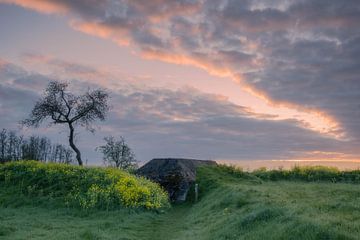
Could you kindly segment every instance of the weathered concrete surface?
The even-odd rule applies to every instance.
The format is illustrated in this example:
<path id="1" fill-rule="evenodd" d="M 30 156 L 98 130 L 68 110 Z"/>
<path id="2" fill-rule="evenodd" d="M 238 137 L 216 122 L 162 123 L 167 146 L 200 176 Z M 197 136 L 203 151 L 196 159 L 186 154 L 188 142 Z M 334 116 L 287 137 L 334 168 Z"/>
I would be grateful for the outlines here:
<path id="1" fill-rule="evenodd" d="M 169 158 L 164 158 L 160 159 L 154 159 L 150 161 L 142 167 L 138 169 L 137 174 L 141 175 L 158 183 L 168 192 L 171 201 L 176 202 L 181 202 L 186 200 L 186 197 L 190 187 L 195 182 L 196 176 L 196 168 L 201 165 L 216 165 L 216 161 L 204 160 L 187 159 Z"/>

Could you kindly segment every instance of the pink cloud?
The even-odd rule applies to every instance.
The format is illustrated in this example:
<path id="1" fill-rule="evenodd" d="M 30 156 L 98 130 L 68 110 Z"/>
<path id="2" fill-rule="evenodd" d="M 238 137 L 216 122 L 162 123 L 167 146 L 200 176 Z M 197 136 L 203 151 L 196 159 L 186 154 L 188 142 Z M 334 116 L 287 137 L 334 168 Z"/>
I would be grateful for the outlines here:
<path id="1" fill-rule="evenodd" d="M 16 4 L 22 7 L 31 9 L 44 13 L 51 14 L 55 13 L 59 14 L 63 14 L 67 13 L 70 9 L 63 2 L 59 1 L 39 0 L 0 0 L 0 3 Z"/>
<path id="2" fill-rule="evenodd" d="M 297 118 L 304 122 L 304 126 L 311 129 L 339 137 L 342 124 L 339 119 L 339 115 L 330 114 L 328 109 L 332 106 L 320 106 L 316 104 L 304 104 L 300 101 L 295 101 L 290 94 L 286 95 L 286 91 L 297 93 L 296 87 L 290 88 L 286 81 L 277 83 L 277 79 L 264 80 L 269 75 L 268 71 L 280 71 L 270 65 L 278 60 L 275 56 L 278 53 L 285 57 L 292 48 L 291 42 L 287 40 L 288 30 L 294 28 L 301 37 L 303 29 L 317 33 L 319 27 L 342 27 L 346 25 L 352 26 L 357 18 L 355 14 L 338 14 L 327 9 L 319 16 L 313 14 L 310 1 L 303 6 L 295 3 L 283 8 L 251 9 L 251 6 L 235 4 L 231 2 L 222 5 L 204 1 L 198 2 L 155 0 L 157 1 L 104 1 L 97 4 L 87 5 L 84 1 L 46 0 L 39 1 L 11 0 L 0 0 L 0 2 L 11 3 L 45 13 L 65 14 L 71 18 L 70 24 L 76 30 L 103 38 L 111 40 L 121 45 L 128 45 L 137 50 L 142 57 L 149 59 L 155 59 L 176 64 L 190 65 L 203 69 L 211 74 L 231 79 L 237 82 L 245 89 L 261 99 L 276 110 L 276 107 L 286 107 L 299 113 L 288 115 L 279 111 L 284 117 Z M 301 70 L 309 66 L 305 71 L 313 71 L 315 64 L 304 65 L 301 61 L 291 61 L 294 56 L 301 55 L 303 49 L 299 49 L 297 53 L 289 56 L 289 61 L 284 63 Z M 287 97 L 279 97 L 274 93 L 283 88 L 282 94 Z M 259 77 L 253 77 L 254 73 L 265 73 Z M 319 4 L 325 8 L 326 4 Z M 321 98 L 325 96 L 315 96 Z"/>

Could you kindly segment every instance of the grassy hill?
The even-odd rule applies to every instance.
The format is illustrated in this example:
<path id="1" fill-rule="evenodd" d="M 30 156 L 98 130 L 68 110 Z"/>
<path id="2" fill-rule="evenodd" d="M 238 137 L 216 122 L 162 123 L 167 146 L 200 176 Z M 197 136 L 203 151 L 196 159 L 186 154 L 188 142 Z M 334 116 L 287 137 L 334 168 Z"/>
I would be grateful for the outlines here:
<path id="1" fill-rule="evenodd" d="M 359 171 L 345 173 L 326 168 L 299 168 L 292 171 L 260 171 L 250 174 L 228 167 L 219 167 L 206 167 L 198 170 L 198 180 L 200 188 L 200 200 L 196 203 L 189 202 L 181 205 L 174 205 L 170 209 L 156 210 L 150 210 L 145 207 L 116 208 L 107 211 L 96 207 L 87 209 L 64 205 L 61 199 L 44 194 L 40 195 L 26 192 L 19 192 L 17 188 L 4 183 L 4 179 L 0 180 L 0 239 L 141 239 L 200 239 L 354 239 L 360 239 L 360 198 Z"/>
<path id="2" fill-rule="evenodd" d="M 104 209 L 108 210 L 113 209 L 130 207 L 135 208 L 157 209 L 169 206 L 167 195 L 158 185 L 143 178 L 137 177 L 124 171 L 119 170 L 112 168 L 81 167 L 63 164 L 46 164 L 34 161 L 18 161 L 0 165 L 0 181 L 4 187 L 16 192 L 37 198 L 48 198 L 50 201 L 54 199 L 63 202 L 65 206 L 86 210 L 91 209 Z"/>

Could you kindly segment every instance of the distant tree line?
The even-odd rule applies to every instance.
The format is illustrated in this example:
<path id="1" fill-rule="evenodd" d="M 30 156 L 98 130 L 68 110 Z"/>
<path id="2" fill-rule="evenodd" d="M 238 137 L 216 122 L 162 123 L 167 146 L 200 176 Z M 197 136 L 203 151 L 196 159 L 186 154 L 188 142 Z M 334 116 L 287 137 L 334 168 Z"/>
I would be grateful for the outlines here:
<path id="1" fill-rule="evenodd" d="M 27 160 L 36 160 L 46 162 L 68 163 L 72 163 L 74 161 L 73 152 L 70 148 L 65 146 L 61 144 L 52 144 L 50 140 L 46 137 L 32 136 L 26 138 L 22 135 L 17 135 L 15 131 L 9 131 L 3 128 L 0 134 L 0 164 L 8 161 Z"/>

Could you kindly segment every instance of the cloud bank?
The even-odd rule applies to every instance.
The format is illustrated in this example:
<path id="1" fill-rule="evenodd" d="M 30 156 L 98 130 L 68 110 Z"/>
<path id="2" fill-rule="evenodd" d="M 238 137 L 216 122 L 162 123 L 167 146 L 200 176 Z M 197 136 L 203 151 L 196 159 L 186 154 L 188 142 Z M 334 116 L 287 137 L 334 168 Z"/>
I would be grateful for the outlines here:
<path id="1" fill-rule="evenodd" d="M 0 0 L 0 3 L 14 4 L 48 14 L 64 15 L 74 29 L 132 47 L 144 58 L 156 59 L 177 64 L 193 65 L 216 75 L 230 78 L 254 94 L 275 105 L 282 105 L 315 115 L 326 119 L 326 123 L 315 129 L 309 122 L 302 123 L 301 119 L 273 122 L 249 117 L 250 113 L 217 97 L 186 90 L 127 90 L 125 95 L 117 93 L 115 98 L 126 102 L 130 98 L 128 110 L 120 114 L 130 126 L 120 129 L 142 129 L 141 124 L 146 126 L 148 118 L 156 129 L 148 132 L 148 139 L 155 137 L 156 131 L 165 131 L 160 145 L 186 156 L 184 142 L 173 142 L 172 147 L 167 145 L 175 139 L 193 139 L 190 143 L 205 147 L 193 150 L 189 155 L 209 151 L 209 157 L 234 157 L 247 158 L 250 151 L 257 152 L 256 157 L 285 158 L 299 153 L 327 151 L 332 148 L 354 155 L 360 142 L 360 27 L 360 3 L 356 0 L 339 1 L 335 0 L 247 0 L 243 1 L 229 0 L 214 1 L 206 0 L 158 0 L 154 1 L 128 0 L 103 0 L 99 1 L 85 0 Z M 216 154 L 213 147 L 207 148 L 194 140 L 205 141 L 215 138 L 212 146 L 220 145 L 224 154 Z M 70 74 L 77 74 L 75 79 L 79 79 L 80 72 L 67 66 L 60 66 L 65 63 L 57 60 L 53 64 Z M 32 77 L 18 69 L 14 71 L 6 70 L 8 75 L 18 74 L 23 77 Z M 324 132 L 339 137 L 340 141 L 323 137 Z M 297 124 L 302 124 L 316 132 L 298 128 Z M 97 73 L 91 73 L 95 85 Z M 83 69 L 82 74 L 90 74 L 89 69 Z M 8 65 L 0 61 L 1 70 Z M 182 136 L 179 132 L 187 132 L 189 137 Z M 8 94 L 12 91 L 2 90 Z"/>
<path id="2" fill-rule="evenodd" d="M 356 24 L 360 21 L 360 4 L 355 0 L 344 1 L 328 0 L 311 1 L 307 0 L 264 0 L 248 1 L 224 0 L 220 1 L 194 0 L 158 0 L 154 1 L 128 0 L 117 1 L 111 0 L 94 1 L 84 0 L 71 1 L 67 0 L 0 0 L 0 2 L 14 4 L 48 14 L 60 14 L 69 17 L 70 25 L 77 30 L 111 40 L 123 45 L 130 45 L 136 48 L 139 54 L 146 58 L 157 59 L 178 64 L 188 64 L 202 68 L 213 74 L 230 77 L 248 90 L 274 104 L 284 105 L 328 119 L 322 128 L 312 126 L 311 122 L 307 124 L 309 128 L 325 133 L 359 139 L 360 133 L 358 124 L 360 91 L 359 71 L 360 67 L 359 54 L 360 31 Z"/>
<path id="3" fill-rule="evenodd" d="M 101 144 L 101 138 L 111 134 L 116 136 L 123 135 L 134 148 L 140 160 L 145 161 L 155 157 L 193 157 L 205 159 L 260 159 L 329 158 L 329 154 L 337 158 L 354 158 L 360 153 L 356 150 L 356 141 L 342 141 L 322 136 L 321 134 L 299 127 L 296 120 L 289 120 L 277 121 L 271 120 L 272 116 L 264 116 L 260 118 L 246 107 L 235 105 L 222 96 L 203 93 L 196 89 L 192 88 L 169 89 L 140 86 L 117 79 L 109 90 L 111 95 L 112 110 L 107 121 L 101 124 L 94 136 L 79 130 L 78 140 L 85 157 L 91 162 L 99 162 L 99 156 L 93 152 L 95 147 Z M 0 68 L 0 104 L 0 126 L 16 130 L 18 121 L 26 117 L 35 102 L 40 96 L 42 90 L 50 80 L 56 79 L 55 77 L 24 69 L 24 68 L 2 60 L 2 64 Z M 61 65 L 64 78 L 71 79 L 72 90 L 80 92 L 89 87 L 103 87 L 100 80 L 104 78 L 104 73 L 94 68 L 56 59 L 52 59 L 44 62 L 48 69 L 54 69 L 58 72 Z M 66 141 L 67 132 L 59 127 L 54 129 L 25 130 L 25 134 L 45 134 L 55 141 Z M 97 81 L 90 83 L 78 76 L 83 76 L 85 68 Z"/>

